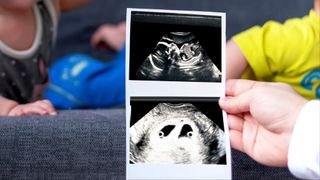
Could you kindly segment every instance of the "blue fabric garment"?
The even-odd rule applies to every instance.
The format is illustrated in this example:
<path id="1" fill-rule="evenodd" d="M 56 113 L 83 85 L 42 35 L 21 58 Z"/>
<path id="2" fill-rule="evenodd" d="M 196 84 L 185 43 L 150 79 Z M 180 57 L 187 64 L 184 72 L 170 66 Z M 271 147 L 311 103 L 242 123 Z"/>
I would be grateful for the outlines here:
<path id="1" fill-rule="evenodd" d="M 80 54 L 75 54 L 69 55 L 57 61 L 49 70 L 50 83 L 45 93 L 45 98 L 51 101 L 54 106 L 58 109 L 94 108 L 105 108 L 124 105 L 125 101 L 125 48 L 122 48 L 119 52 L 115 59 L 108 63 L 104 63 L 86 55 Z"/>

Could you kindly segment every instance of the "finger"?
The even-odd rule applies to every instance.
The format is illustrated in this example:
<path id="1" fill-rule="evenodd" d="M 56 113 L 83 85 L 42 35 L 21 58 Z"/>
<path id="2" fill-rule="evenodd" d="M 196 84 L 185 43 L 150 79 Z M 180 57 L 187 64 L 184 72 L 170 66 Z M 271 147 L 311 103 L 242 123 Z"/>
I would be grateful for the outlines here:
<path id="1" fill-rule="evenodd" d="M 240 95 L 233 97 L 228 97 L 219 99 L 219 104 L 222 109 L 228 113 L 235 114 L 237 114 L 245 112 L 249 112 L 251 102 L 253 102 L 254 95 L 253 95 L 252 91 L 247 91 Z"/>
<path id="2" fill-rule="evenodd" d="M 35 103 L 30 104 L 24 105 L 26 106 L 22 108 L 22 111 L 27 115 L 46 115 L 50 114 L 45 110 L 47 109 L 42 108 L 42 107 Z"/>
<path id="3" fill-rule="evenodd" d="M 243 148 L 244 150 L 248 155 L 253 157 L 254 153 L 254 149 L 258 132 L 258 125 L 254 118 L 253 118 L 249 113 L 244 115 L 244 120 L 242 136 L 243 136 Z"/>
<path id="4" fill-rule="evenodd" d="M 20 107 L 17 107 L 13 109 L 8 113 L 8 116 L 21 116 L 25 115 L 25 114 Z"/>
<path id="5" fill-rule="evenodd" d="M 251 89 L 259 83 L 261 83 L 260 82 L 248 80 L 234 79 L 229 79 L 231 80 L 227 80 L 226 85 L 226 95 L 229 96 L 236 96 L 241 94 Z"/>
<path id="6" fill-rule="evenodd" d="M 15 110 L 11 110 L 8 114 L 8 116 L 15 116 Z"/>
<path id="7" fill-rule="evenodd" d="M 41 100 L 39 104 L 42 108 L 46 110 L 50 115 L 56 115 L 57 113 L 51 102 L 48 100 Z"/>
<path id="8" fill-rule="evenodd" d="M 106 28 L 105 26 L 101 26 L 92 36 L 91 41 L 91 43 L 94 47 L 98 47 L 97 46 L 101 41 L 103 41 L 103 37 L 104 37 L 103 35 L 105 34 Z"/>
<path id="9" fill-rule="evenodd" d="M 244 152 L 242 137 L 242 133 L 238 131 L 234 130 L 231 130 L 229 131 L 230 139 L 231 148 L 232 146 L 233 148 L 238 150 Z"/>
<path id="10" fill-rule="evenodd" d="M 118 25 L 119 30 L 124 31 L 126 30 L 126 22 L 122 21 L 124 22 L 120 22 Z"/>
<path id="11" fill-rule="evenodd" d="M 119 23 L 117 27 L 120 32 L 123 33 L 124 37 L 126 33 L 126 23 L 124 22 L 120 22 L 122 23 Z"/>
<path id="12" fill-rule="evenodd" d="M 103 36 L 102 32 L 99 32 L 93 36 L 91 42 L 92 46 L 96 48 L 98 48 L 105 51 L 109 50 L 110 48 L 106 42 L 104 35 Z"/>
<path id="13" fill-rule="evenodd" d="M 15 116 L 23 116 L 28 115 L 22 110 L 24 109 L 18 109 L 20 110 L 16 111 Z"/>
<path id="14" fill-rule="evenodd" d="M 100 40 L 100 35 L 101 37 L 100 32 L 99 30 L 95 32 L 91 38 L 91 45 L 95 47 L 99 44 Z"/>
<path id="15" fill-rule="evenodd" d="M 101 44 L 106 44 L 106 38 L 104 37 L 108 36 L 110 30 L 114 29 L 115 28 L 114 25 L 104 25 L 100 27 L 94 34 L 91 39 L 91 44 L 95 47 L 99 47 L 99 43 L 100 45 L 101 47 Z"/>
<path id="16" fill-rule="evenodd" d="M 227 120 L 228 118 L 228 123 L 229 129 L 238 131 L 242 132 L 243 130 L 243 125 L 244 121 L 243 118 L 239 117 L 241 116 L 233 115 L 229 114 Z"/>

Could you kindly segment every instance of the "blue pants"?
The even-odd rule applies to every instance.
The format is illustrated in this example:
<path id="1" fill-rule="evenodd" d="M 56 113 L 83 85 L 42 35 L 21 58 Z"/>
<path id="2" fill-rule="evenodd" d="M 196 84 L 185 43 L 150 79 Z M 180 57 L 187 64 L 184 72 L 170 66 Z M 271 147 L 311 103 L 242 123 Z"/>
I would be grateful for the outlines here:
<path id="1" fill-rule="evenodd" d="M 55 108 L 60 109 L 92 108 L 106 108 L 124 105 L 125 101 L 125 48 L 123 48 L 118 54 L 115 59 L 108 63 L 104 63 L 82 54 L 72 54 L 61 59 L 50 68 L 49 72 L 50 82 L 45 94 L 45 98 L 51 101 Z"/>

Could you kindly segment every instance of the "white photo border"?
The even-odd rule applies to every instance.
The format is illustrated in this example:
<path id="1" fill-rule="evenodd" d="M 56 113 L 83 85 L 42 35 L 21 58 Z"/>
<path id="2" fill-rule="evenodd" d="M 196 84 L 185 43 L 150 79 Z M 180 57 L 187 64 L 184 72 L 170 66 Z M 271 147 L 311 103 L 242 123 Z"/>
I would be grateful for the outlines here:
<path id="1" fill-rule="evenodd" d="M 129 164 L 130 139 L 129 135 L 131 110 L 130 103 L 130 98 L 134 96 L 153 97 L 225 97 L 226 57 L 226 51 L 225 47 L 226 37 L 226 20 L 225 13 L 215 12 L 191 11 L 150 9 L 127 9 L 126 54 L 126 144 L 126 175 L 127 179 L 231 179 L 231 156 L 229 138 L 229 134 L 227 122 L 227 117 L 225 112 L 223 112 L 223 122 L 225 133 L 226 165 L 203 164 L 199 165 L 190 164 L 186 165 L 174 164 L 170 165 L 138 164 Z M 221 17 L 221 67 L 222 77 L 221 82 L 185 82 L 153 81 L 145 81 L 129 80 L 130 42 L 130 33 L 131 13 L 134 12 L 149 12 L 169 14 L 198 15 L 213 16 L 217 16 Z"/>

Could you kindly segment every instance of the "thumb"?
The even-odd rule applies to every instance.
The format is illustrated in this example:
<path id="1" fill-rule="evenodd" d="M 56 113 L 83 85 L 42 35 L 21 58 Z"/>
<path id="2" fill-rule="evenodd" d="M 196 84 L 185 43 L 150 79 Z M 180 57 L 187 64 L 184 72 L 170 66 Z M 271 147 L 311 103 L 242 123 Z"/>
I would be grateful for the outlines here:
<path id="1" fill-rule="evenodd" d="M 100 36 L 101 36 L 99 31 L 97 31 L 92 35 L 91 40 L 91 44 L 92 46 L 96 46 L 99 42 L 100 40 Z"/>
<path id="2" fill-rule="evenodd" d="M 253 101 L 253 96 L 251 91 L 250 90 L 248 91 L 243 93 L 237 96 L 231 97 L 222 98 L 219 100 L 219 104 L 222 109 L 228 113 L 236 114 L 238 113 L 249 112 L 250 110 L 250 106 Z"/>

